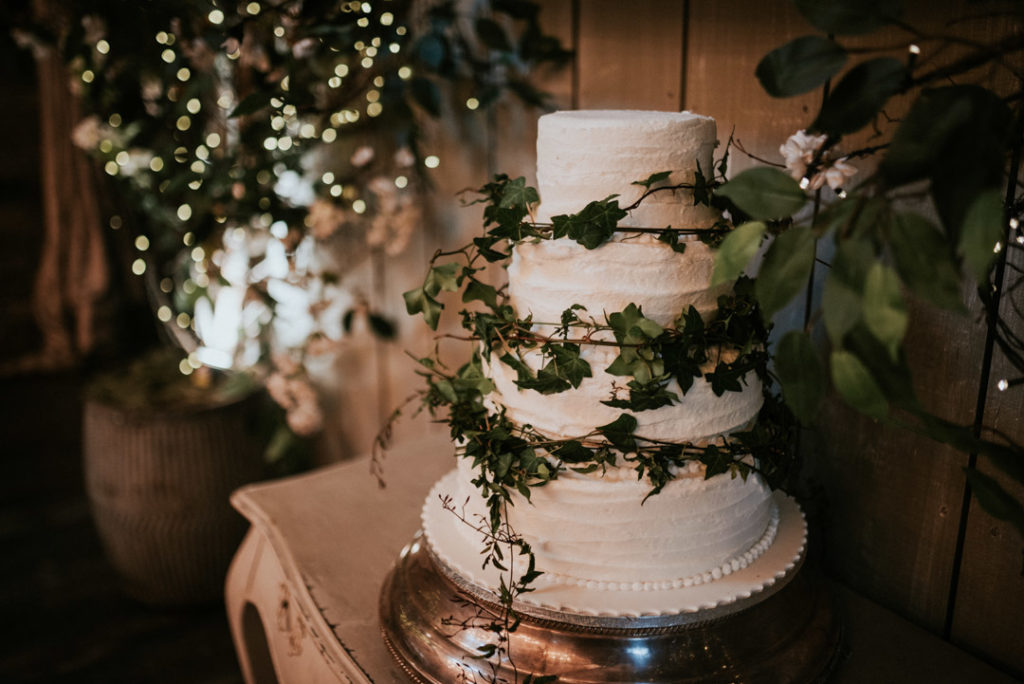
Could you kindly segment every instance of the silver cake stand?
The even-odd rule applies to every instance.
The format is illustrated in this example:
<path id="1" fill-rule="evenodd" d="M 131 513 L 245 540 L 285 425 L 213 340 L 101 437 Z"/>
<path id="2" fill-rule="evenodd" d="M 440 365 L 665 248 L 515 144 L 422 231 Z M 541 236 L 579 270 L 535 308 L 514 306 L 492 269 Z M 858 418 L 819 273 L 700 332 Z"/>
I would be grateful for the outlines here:
<path id="1" fill-rule="evenodd" d="M 560 684 L 606 683 L 819 682 L 828 676 L 838 657 L 841 631 L 830 593 L 799 564 L 767 590 L 736 602 L 697 612 L 641 617 L 604 617 L 561 612 L 521 603 L 514 605 L 522 623 L 508 635 L 508 657 L 480 658 L 480 648 L 496 641 L 495 632 L 487 628 L 502 611 L 494 593 L 469 581 L 437 559 L 420 534 L 405 548 L 383 584 L 380 600 L 381 629 L 388 648 L 412 681 L 425 684 L 450 684 L 456 682 L 523 682 L 527 674 L 556 675 Z"/>

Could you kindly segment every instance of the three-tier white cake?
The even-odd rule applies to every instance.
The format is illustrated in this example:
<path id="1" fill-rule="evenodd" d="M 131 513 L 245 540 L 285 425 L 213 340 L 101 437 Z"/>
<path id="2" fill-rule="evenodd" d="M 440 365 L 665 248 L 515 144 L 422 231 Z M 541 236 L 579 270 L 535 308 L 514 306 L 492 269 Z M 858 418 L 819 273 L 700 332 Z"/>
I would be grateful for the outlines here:
<path id="1" fill-rule="evenodd" d="M 702 465 L 690 462 L 655 496 L 629 463 L 583 475 L 566 469 L 555 480 L 533 490 L 530 502 L 520 497 L 507 511 L 511 528 L 531 544 L 541 576 L 521 600 L 551 609 L 603 615 L 645 615 L 697 610 L 755 594 L 792 568 L 802 553 L 805 529 L 800 511 L 790 499 L 773 493 L 756 473 L 744 479 L 725 473 L 706 479 Z M 691 191 L 652 193 L 619 224 L 625 229 L 592 251 L 567 238 L 519 243 L 508 269 L 510 302 L 519 317 L 554 323 L 569 306 L 582 305 L 579 316 L 597 321 L 633 303 L 661 327 L 669 327 L 692 305 L 705 319 L 715 312 L 720 289 L 710 287 L 713 253 L 702 241 L 691 239 L 681 254 L 649 234 L 629 233 L 628 227 L 706 228 L 720 218 L 709 206 L 694 203 Z M 717 133 L 712 119 L 687 112 L 567 111 L 541 116 L 537 141 L 539 221 L 581 210 L 589 201 L 619 194 L 621 207 L 630 205 L 645 189 L 632 183 L 658 172 L 672 170 L 664 184 L 693 183 L 698 166 L 710 176 Z M 594 372 L 574 389 L 549 395 L 516 387 L 516 371 L 495 359 L 484 365 L 497 390 L 486 398 L 515 422 L 555 438 L 572 439 L 614 420 L 624 411 L 602 404 L 624 380 L 605 371 L 619 351 L 613 346 L 582 345 L 581 354 Z M 637 420 L 636 435 L 652 440 L 707 444 L 752 425 L 763 403 L 761 382 L 753 371 L 742 378 L 742 390 L 716 395 L 701 377 L 684 393 L 673 379 L 667 387 L 680 401 L 650 410 L 630 412 Z M 494 569 L 480 569 L 480 535 L 439 505 L 440 496 L 466 502 L 468 517 L 486 512 L 467 458 L 436 485 L 425 503 L 423 519 L 427 541 L 436 557 L 470 582 L 485 587 L 498 586 Z M 540 351 L 531 351 L 522 360 L 536 371 L 544 364 Z M 780 521 L 788 520 L 786 540 L 779 544 Z"/>

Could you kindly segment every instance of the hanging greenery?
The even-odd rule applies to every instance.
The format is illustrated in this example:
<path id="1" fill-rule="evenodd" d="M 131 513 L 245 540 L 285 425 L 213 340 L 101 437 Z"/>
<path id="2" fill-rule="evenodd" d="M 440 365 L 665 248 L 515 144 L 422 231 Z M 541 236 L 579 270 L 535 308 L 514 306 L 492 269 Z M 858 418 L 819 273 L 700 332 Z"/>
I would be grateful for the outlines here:
<path id="1" fill-rule="evenodd" d="M 72 88 L 82 102 L 83 118 L 71 134 L 76 144 L 93 156 L 111 183 L 117 208 L 110 227 L 130 232 L 136 253 L 132 271 L 146 280 L 155 314 L 188 355 L 180 369 L 266 367 L 269 392 L 286 409 L 289 427 L 297 434 L 314 434 L 323 420 L 308 379 L 310 366 L 334 350 L 360 317 L 380 337 L 394 335 L 394 323 L 368 306 L 366 295 L 343 287 L 345 272 L 370 255 L 396 256 L 422 223 L 421 210 L 431 171 L 444 161 L 422 146 L 421 123 L 441 115 L 482 110 L 510 94 L 528 105 L 543 106 L 546 98 L 526 79 L 533 66 L 564 63 L 570 54 L 540 28 L 538 4 L 524 0 L 457 2 L 277 0 L 248 1 L 196 0 L 138 3 L 115 0 L 75 0 L 60 7 L 61 22 L 22 26 L 21 32 L 61 51 L 69 63 Z"/>
<path id="2" fill-rule="evenodd" d="M 821 88 L 825 96 L 809 125 L 782 145 L 786 169 L 761 166 L 741 173 L 714 192 L 727 201 L 738 227 L 724 240 L 716 262 L 715 282 L 725 282 L 744 273 L 762 242 L 771 237 L 752 290 L 767 320 L 803 293 L 814 273 L 818 242 L 834 244 L 819 309 L 806 308 L 804 329 L 789 332 L 776 344 L 775 366 L 786 402 L 804 424 L 813 424 L 829 385 L 855 410 L 879 421 L 918 432 L 972 454 L 965 476 L 981 506 L 993 516 L 1010 522 L 1024 536 L 1024 505 L 995 478 L 976 467 L 976 456 L 984 456 L 1008 481 L 1024 485 L 1024 447 L 982 420 L 989 383 L 1002 392 L 1024 384 L 1024 338 L 1021 333 L 1021 212 L 1024 207 L 1018 185 L 1021 155 L 1024 34 L 1020 8 L 1002 6 L 989 17 L 1003 23 L 1007 31 L 982 42 L 957 36 L 955 20 L 948 33 L 928 34 L 903 21 L 901 1 L 796 0 L 797 9 L 821 33 L 797 38 L 765 55 L 755 74 L 769 95 L 788 98 Z M 931 413 L 916 394 L 904 342 L 908 324 L 908 296 L 965 315 L 964 282 L 976 285 L 987 334 L 977 415 L 958 424 Z M 909 109 L 886 140 L 879 131 L 890 118 L 885 109 L 896 95 L 908 97 Z M 865 49 L 851 38 L 884 29 L 901 36 L 896 45 Z M 881 143 L 842 154 L 839 143 L 862 129 L 874 130 Z M 993 348 L 998 348 L 1019 377 L 989 378 Z M 853 182 L 851 160 L 870 156 L 878 161 L 872 173 Z M 820 322 L 830 343 L 823 361 L 810 335 Z M 979 72 L 1009 85 L 1003 91 L 974 83 Z M 907 199 L 931 207 L 931 211 L 908 210 Z M 944 56 L 955 47 L 957 58 Z"/>

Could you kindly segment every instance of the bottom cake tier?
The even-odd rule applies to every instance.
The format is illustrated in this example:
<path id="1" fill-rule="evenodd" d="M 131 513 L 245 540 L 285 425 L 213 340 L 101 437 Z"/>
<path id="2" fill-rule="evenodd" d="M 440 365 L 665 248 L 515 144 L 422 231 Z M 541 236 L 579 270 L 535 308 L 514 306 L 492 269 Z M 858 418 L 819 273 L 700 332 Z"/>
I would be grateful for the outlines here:
<path id="1" fill-rule="evenodd" d="M 747 603 L 779 584 L 801 564 L 805 549 L 807 528 L 802 512 L 796 502 L 782 492 L 776 492 L 765 497 L 766 523 L 740 557 L 700 572 L 671 580 L 623 582 L 595 580 L 569 581 L 557 572 L 543 575 L 530 585 L 533 590 L 519 595 L 517 610 L 551 611 L 587 616 L 611 618 L 700 614 L 700 619 L 708 619 L 710 613 Z M 424 504 L 422 522 L 425 540 L 436 561 L 469 592 L 482 596 L 494 595 L 502 580 L 502 571 L 492 566 L 483 567 L 484 537 L 472 528 L 479 495 L 465 496 L 465 474 L 456 468 L 436 482 Z M 619 572 L 631 563 L 641 568 L 646 558 L 625 556 L 617 562 Z M 514 556 L 511 569 L 518 576 L 525 568 L 525 559 Z M 538 554 L 538 570 L 545 571 L 543 554 Z M 617 541 L 609 540 L 612 558 Z M 459 515 L 449 509 L 454 506 Z"/>

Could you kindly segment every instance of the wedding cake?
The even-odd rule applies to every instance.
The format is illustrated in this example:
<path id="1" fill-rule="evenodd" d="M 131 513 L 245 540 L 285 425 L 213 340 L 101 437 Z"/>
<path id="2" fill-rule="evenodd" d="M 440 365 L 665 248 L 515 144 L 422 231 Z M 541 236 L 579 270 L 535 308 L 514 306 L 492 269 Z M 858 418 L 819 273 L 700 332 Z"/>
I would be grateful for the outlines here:
<path id="1" fill-rule="evenodd" d="M 531 490 L 529 501 L 517 493 L 505 511 L 510 528 L 530 544 L 540 575 L 520 600 L 549 609 L 599 615 L 648 615 L 701 610 L 757 593 L 792 569 L 802 555 L 805 529 L 799 509 L 786 497 L 773 493 L 756 471 L 743 478 L 729 471 L 706 478 L 705 467 L 695 460 L 673 468 L 672 477 L 652 496 L 652 486 L 625 458 L 612 465 L 582 473 L 562 466 L 556 478 Z M 515 246 L 508 269 L 508 300 L 518 317 L 534 321 L 539 334 L 551 333 L 563 312 L 571 308 L 583 320 L 598 321 L 633 304 L 661 328 L 672 328 L 692 306 L 705 320 L 715 314 L 723 287 L 712 288 L 713 249 L 692 234 L 680 237 L 686 248 L 676 249 L 650 232 L 629 232 L 629 228 L 705 229 L 721 217 L 706 204 L 696 203 L 690 189 L 648 194 L 621 222 L 612 239 L 591 250 L 568 238 L 521 241 Z M 620 207 L 628 207 L 650 188 L 634 183 L 657 172 L 672 171 L 659 185 L 693 185 L 699 171 L 710 176 L 717 133 L 713 119 L 686 112 L 564 111 L 540 117 L 537 142 L 538 224 L 582 210 L 590 201 L 618 194 Z M 482 368 L 494 387 L 484 401 L 510 419 L 554 439 L 573 439 L 617 419 L 624 411 L 606 401 L 623 393 L 624 377 L 606 372 L 619 352 L 609 331 L 599 330 L 580 349 L 593 374 L 568 391 L 544 393 L 516 386 L 517 371 L 489 355 Z M 761 379 L 752 371 L 742 376 L 737 391 L 714 392 L 710 382 L 699 376 L 684 390 L 674 378 L 665 387 L 678 401 L 647 410 L 625 411 L 636 419 L 635 436 L 651 443 L 713 444 L 754 424 L 764 400 Z M 488 516 L 469 459 L 461 458 L 458 467 L 437 483 L 424 505 L 423 522 L 426 540 L 435 558 L 473 585 L 495 588 L 499 583 L 496 569 L 480 567 L 481 535 L 464 521 Z M 524 352 L 521 361 L 535 373 L 545 362 L 537 349 Z M 780 545 L 780 521 L 794 519 L 786 540 Z M 715 359 L 736 357 L 738 350 L 718 348 Z M 464 508 L 461 521 L 440 499 Z"/>

